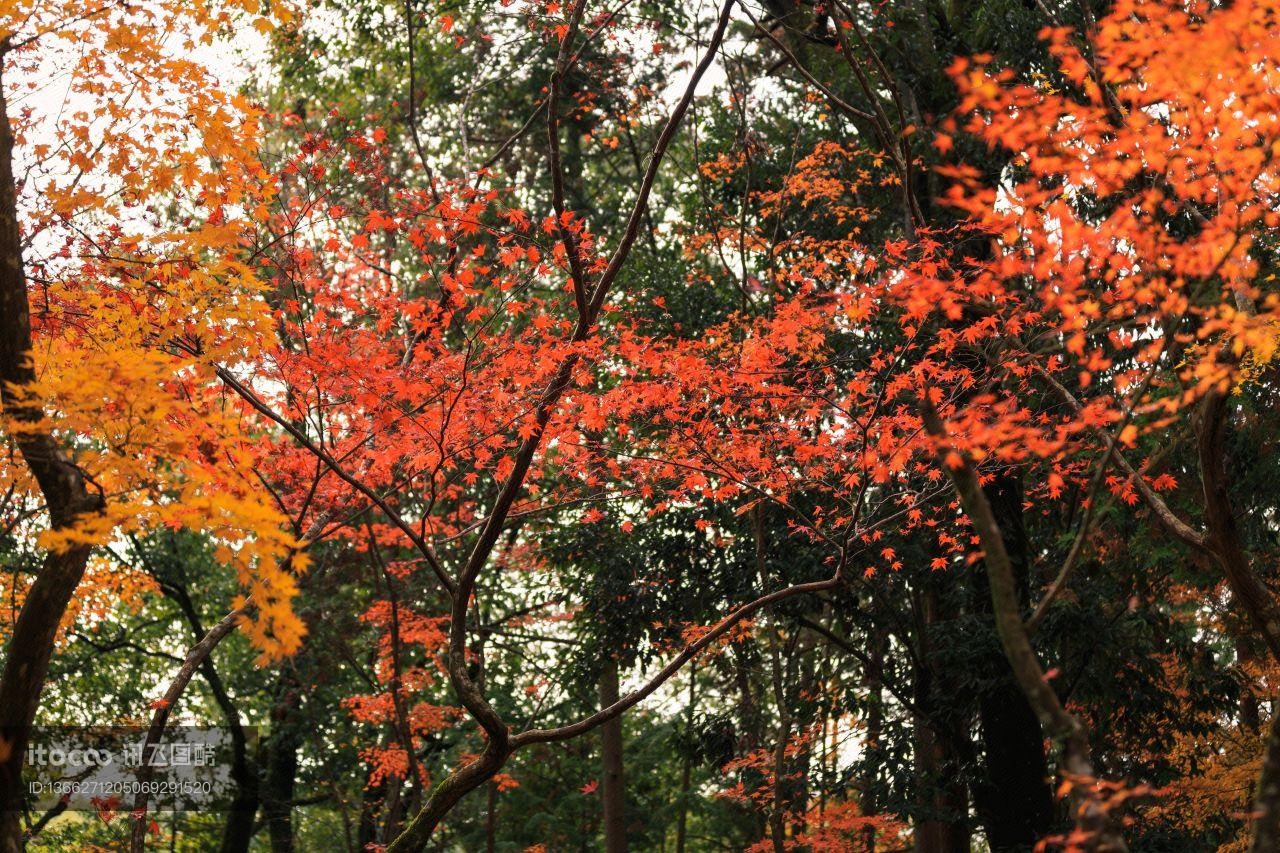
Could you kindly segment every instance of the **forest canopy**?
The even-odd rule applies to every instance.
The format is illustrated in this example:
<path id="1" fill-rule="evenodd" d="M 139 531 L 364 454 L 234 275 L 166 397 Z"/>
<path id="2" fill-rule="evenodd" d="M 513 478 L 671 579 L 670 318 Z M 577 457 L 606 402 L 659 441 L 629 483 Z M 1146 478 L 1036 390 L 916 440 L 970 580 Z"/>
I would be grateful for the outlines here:
<path id="1" fill-rule="evenodd" d="M 566 0 L 0 0 L 0 851 L 726 851 L 824 853 L 1015 851 L 1280 852 L 1280 1 L 1136 0 Z M 102 741 L 123 731 L 148 755 L 185 732 L 221 739 L 204 777 L 171 750 L 100 786 L 101 757 L 41 788 L 55 738 Z M 221 800 L 175 800 L 169 772 L 218 783 Z"/>

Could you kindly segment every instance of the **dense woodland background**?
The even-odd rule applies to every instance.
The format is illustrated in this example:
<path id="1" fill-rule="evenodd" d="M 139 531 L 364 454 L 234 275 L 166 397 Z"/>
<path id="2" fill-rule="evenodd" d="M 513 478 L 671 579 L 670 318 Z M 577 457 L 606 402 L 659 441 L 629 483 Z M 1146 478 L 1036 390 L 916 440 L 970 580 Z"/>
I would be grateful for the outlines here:
<path id="1" fill-rule="evenodd" d="M 1277 4 L 1015 0 L 487 2 L 75 3 L 11 1 L 1 5 L 0 228 L 5 461 L 0 472 L 0 624 L 8 643 L 0 690 L 5 850 L 143 850 L 769 851 L 1280 850 L 1276 572 L 1277 568 L 1276 248 L 1280 29 Z M 99 813 L 39 813 L 22 804 L 21 751 L 31 724 L 209 722 L 237 732 L 232 813 L 148 813 L 143 802 L 106 802 Z"/>

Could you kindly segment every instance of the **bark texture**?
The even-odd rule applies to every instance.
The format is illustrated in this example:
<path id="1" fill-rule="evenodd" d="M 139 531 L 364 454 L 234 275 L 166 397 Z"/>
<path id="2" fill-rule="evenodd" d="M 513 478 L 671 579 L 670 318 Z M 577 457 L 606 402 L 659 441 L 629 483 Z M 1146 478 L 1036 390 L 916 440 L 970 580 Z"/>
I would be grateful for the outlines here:
<path id="1" fill-rule="evenodd" d="M 82 472 L 66 457 L 51 431 L 44 424 L 44 414 L 38 402 L 30 399 L 23 389 L 34 381 L 30 307 L 22 253 L 13 162 L 14 139 L 0 75 L 0 396 L 7 421 L 11 421 L 10 438 L 42 491 L 52 529 L 63 529 L 74 525 L 78 517 L 100 510 L 103 500 L 89 490 Z M 58 625 L 83 575 L 90 550 L 87 546 L 76 546 L 47 554 L 13 627 L 0 682 L 0 851 L 15 853 L 24 847 L 21 819 L 24 802 L 21 774 L 28 739 L 48 670 Z M 8 49 L 8 40 L 0 43 L 0 61 Z"/>

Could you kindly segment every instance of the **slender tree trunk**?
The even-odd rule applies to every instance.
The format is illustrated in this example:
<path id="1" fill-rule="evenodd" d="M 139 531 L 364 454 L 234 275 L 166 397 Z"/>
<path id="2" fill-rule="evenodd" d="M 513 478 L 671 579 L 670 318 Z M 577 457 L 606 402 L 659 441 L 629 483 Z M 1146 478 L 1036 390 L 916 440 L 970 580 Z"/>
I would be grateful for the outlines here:
<path id="1" fill-rule="evenodd" d="M 101 510 L 101 498 L 88 492 L 81 471 L 64 455 L 50 431 L 36 427 L 44 416 L 38 403 L 24 398 L 20 390 L 34 381 L 30 312 L 18 219 L 16 186 L 13 170 L 13 137 L 0 75 L 0 402 L 7 417 L 21 426 L 10 435 L 37 482 L 45 500 L 52 528 L 70 528 L 79 516 Z M 29 589 L 10 636 L 0 688 L 0 851 L 16 853 L 24 847 L 21 819 L 25 799 L 21 775 L 28 739 L 48 670 L 60 621 L 83 575 L 90 549 L 82 545 L 47 553 L 39 573 Z M 9 50 L 8 38 L 0 42 L 0 64 Z"/>
<path id="2" fill-rule="evenodd" d="M 486 853 L 494 853 L 496 846 L 496 815 L 497 785 L 494 781 L 490 781 L 488 787 L 486 809 Z"/>
<path id="3" fill-rule="evenodd" d="M 967 791 L 958 772 L 960 761 L 949 738 L 937 729 L 942 715 L 933 714 L 933 719 L 915 718 L 914 753 L 918 812 L 914 835 L 916 853 L 968 853 L 970 846 Z M 928 578 L 921 599 L 921 642 L 920 657 L 925 666 L 916 679 L 915 701 L 922 708 L 930 709 L 937 705 L 937 681 L 940 675 L 931 662 L 931 627 L 953 616 L 951 597 L 940 596 L 932 578 Z"/>
<path id="4" fill-rule="evenodd" d="M 361 809 L 357 832 L 357 845 L 359 850 L 365 850 L 369 845 L 378 842 L 378 813 L 386 794 L 384 782 L 380 781 L 377 786 L 364 788 L 361 797 Z"/>
<path id="5" fill-rule="evenodd" d="M 388 598 L 391 604 L 391 622 L 390 627 L 392 675 L 390 688 L 395 716 L 395 732 L 400 745 L 406 756 L 410 793 L 408 802 L 400 811 L 414 814 L 422 806 L 423 782 L 408 714 L 405 704 L 401 666 L 402 648 L 400 629 L 400 605 L 394 579 L 379 557 L 376 542 L 371 536 L 371 552 L 377 561 L 385 582 Z M 483 660 L 482 652 L 477 655 L 477 660 Z"/>
<path id="6" fill-rule="evenodd" d="M 865 744 L 867 750 L 877 749 L 882 735 L 884 719 L 883 706 L 882 667 L 888 644 L 888 634 L 882 630 L 872 640 L 870 652 L 871 665 L 865 668 L 864 677 L 868 693 Z M 868 762 L 865 774 L 860 781 L 859 807 L 863 816 L 872 817 L 880 812 L 875 792 L 877 769 L 872 762 Z M 864 853 L 876 853 L 876 829 L 869 825 L 862 831 L 862 844 Z M 833 727 L 832 746 L 833 768 L 838 763 L 838 716 Z"/>
<path id="7" fill-rule="evenodd" d="M 783 787 L 786 776 L 786 749 L 791 730 L 791 721 L 784 681 L 782 658 L 780 645 L 783 641 L 776 630 L 766 636 L 770 664 L 771 680 L 777 712 L 777 720 L 772 769 L 772 802 L 768 817 L 768 825 L 774 853 L 785 853 L 785 805 Z M 768 550 L 765 533 L 763 507 L 758 503 L 752 510 L 753 529 L 757 575 L 763 591 L 768 588 L 767 555 Z"/>
<path id="8" fill-rule="evenodd" d="M 691 787 L 692 761 L 690 756 L 684 755 L 682 764 L 675 847 L 675 853 L 685 853 L 687 834 L 688 806 Z M 687 712 L 687 724 L 691 732 L 695 714 L 696 690 L 696 660 L 690 662 L 689 673 L 689 686 Z"/>
<path id="9" fill-rule="evenodd" d="M 266 762 L 262 793 L 262 805 L 272 853 L 291 853 L 294 849 L 294 838 L 292 820 L 292 806 L 298 762 L 297 755 L 300 740 L 295 717 L 295 707 L 300 697 L 300 687 L 296 676 L 287 668 L 279 677 L 275 703 L 271 716 L 272 727 L 266 747 Z"/>
<path id="10" fill-rule="evenodd" d="M 601 800 L 603 812 L 603 827 L 606 853 L 625 853 L 627 846 L 623 741 L 621 716 L 617 716 L 601 725 L 601 751 L 602 765 Z M 601 673 L 599 683 L 599 696 L 601 708 L 608 707 L 619 700 L 619 675 L 616 661 L 608 660 Z"/>
<path id="11" fill-rule="evenodd" d="M 1261 709 L 1257 694 L 1251 689 L 1243 689 L 1239 702 L 1239 717 L 1241 726 L 1251 733 L 1260 733 L 1262 724 Z M 1243 671 L 1245 665 L 1256 663 L 1259 657 L 1251 642 L 1252 638 L 1238 635 L 1235 639 L 1235 645 L 1237 661 Z"/>
<path id="12" fill-rule="evenodd" d="M 984 779 L 974 790 L 975 803 L 990 848 L 995 852 L 1029 850 L 1050 830 L 1054 812 L 1051 780 L 1044 744 L 1044 733 L 1034 710 L 1018 685 L 1003 653 L 994 664 L 1005 673 L 1001 681 L 978 697 L 978 711 L 984 761 Z M 1013 569 L 1019 604 L 1025 611 L 1030 599 L 1030 557 L 1024 517 L 1021 483 L 1013 472 L 999 472 L 983 490 L 996 518 Z M 992 614 L 989 584 L 984 570 L 974 575 L 976 588 L 974 598 L 980 613 Z"/>
<path id="13" fill-rule="evenodd" d="M 786 848 L 785 837 L 785 807 L 783 793 L 783 787 L 786 771 L 786 748 L 790 732 L 790 722 L 786 713 L 780 713 L 779 718 L 776 743 L 774 749 L 772 771 L 773 775 L 772 792 L 772 802 L 768 817 L 768 825 L 774 853 L 785 853 Z"/>
<path id="14" fill-rule="evenodd" d="M 736 751 L 738 755 L 746 755 L 761 747 L 764 723 L 762 714 L 754 694 L 748 666 L 748 661 L 744 659 L 745 649 L 739 645 L 733 658 L 733 678 L 739 694 L 738 713 L 739 734 Z M 768 830 L 767 819 L 756 807 L 744 808 L 745 814 L 741 821 L 745 826 L 743 847 L 751 846 L 762 839 Z"/>
<path id="15" fill-rule="evenodd" d="M 808 806 L 810 798 L 810 772 L 814 756 L 812 739 L 806 739 L 802 744 L 795 761 L 793 776 L 796 782 L 793 790 L 788 798 L 790 809 L 794 816 L 792 823 L 792 834 L 795 838 L 808 832 Z M 816 696 L 822 691 L 822 683 L 819 677 L 811 635 L 807 632 L 794 634 L 791 652 L 799 670 L 797 695 L 801 697 Z M 823 726 L 818 736 L 822 738 Z"/>

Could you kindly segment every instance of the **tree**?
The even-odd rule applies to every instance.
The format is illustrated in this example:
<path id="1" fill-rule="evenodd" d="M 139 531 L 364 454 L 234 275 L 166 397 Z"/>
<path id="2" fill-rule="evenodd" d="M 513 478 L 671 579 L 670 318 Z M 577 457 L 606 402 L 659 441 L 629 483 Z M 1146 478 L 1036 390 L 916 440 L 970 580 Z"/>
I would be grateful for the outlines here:
<path id="1" fill-rule="evenodd" d="M 197 340 L 206 353 L 237 353 L 271 336 L 255 297 L 256 283 L 238 251 L 252 217 L 269 198 L 270 187 L 246 140 L 258 134 L 260 113 L 217 88 L 202 65 L 175 58 L 175 50 L 189 50 L 230 20 L 231 11 L 181 4 L 137 10 L 110 2 L 97 6 L 17 3 L 5 9 L 0 44 L 4 92 L 0 107 L 0 237 L 3 241 L 3 430 L 22 459 L 5 468 L 10 513 L 48 521 L 20 520 L 19 526 L 46 555 L 34 577 L 12 575 L 7 593 L 23 603 L 11 627 L 0 694 L 3 710 L 3 844 L 20 850 L 23 794 L 19 776 L 27 740 L 63 616 L 82 578 L 91 549 L 116 533 L 172 523 L 209 530 L 237 547 L 228 558 L 265 608 L 258 623 L 265 650 L 278 654 L 297 643 L 279 609 L 287 606 L 293 580 L 274 565 L 292 544 L 268 498 L 248 479 L 242 426 L 222 411 L 212 378 L 178 343 Z M 49 74 L 68 79 L 66 111 L 41 96 Z M 188 115 L 197 117 L 192 145 Z"/>
<path id="2" fill-rule="evenodd" d="M 41 558 L 79 561 L 84 601 L 58 610 L 67 644 L 50 671 L 74 675 L 39 713 L 67 720 L 72 697 L 135 706 L 157 691 L 152 732 L 177 712 L 265 726 L 260 748 L 236 759 L 244 810 L 224 822 L 171 830 L 198 845 L 243 849 L 260 832 L 279 851 L 315 843 L 488 849 L 663 848 L 962 851 L 980 834 L 992 850 L 1271 848 L 1277 829 L 1273 638 L 1275 303 L 1272 272 L 1275 12 L 1269 4 L 1216 8 L 1168 4 L 751 4 L 730 1 L 712 10 L 669 5 L 327 4 L 262 25 L 278 77 L 260 76 L 250 98 L 220 96 L 198 66 L 127 53 L 145 80 L 199 94 L 214 146 L 173 171 L 148 163 L 136 198 L 73 220 L 23 211 L 28 243 L 33 299 L 35 367 L 8 389 L 6 429 L 19 449 L 51 441 L 101 504 L 40 538 L 39 484 L 21 480 L 2 547 L 21 573 Z M 128 829 L 103 823 L 65 837 L 51 818 L 27 822 L 45 838 L 147 842 L 144 796 Z M 76 677 L 88 654 L 157 660 L 141 687 L 118 664 Z M 262 668 L 250 675 L 226 665 L 251 653 L 229 630 L 242 610 Z M 239 19 L 199 11 L 172 24 L 202 32 Z M 134 137 L 107 138 L 127 153 L 87 164 L 125 175 Z M 67 26 L 138 23 L 125 8 Z M 107 360 L 122 366 L 99 383 L 81 369 Z M 239 120 L 255 144 L 221 138 Z"/>

